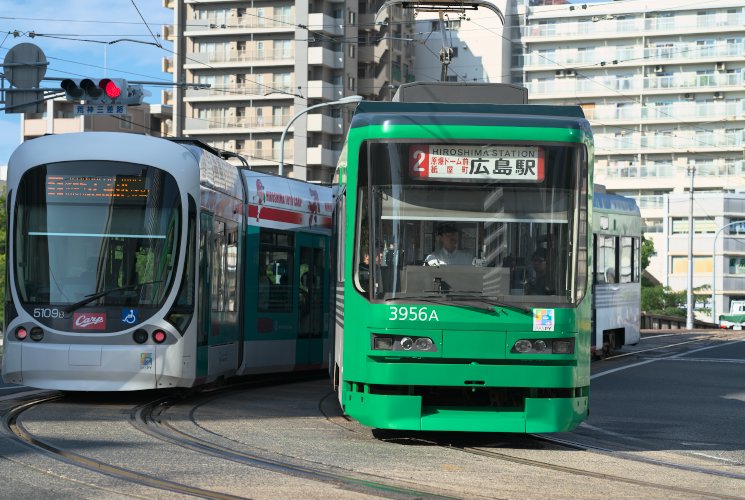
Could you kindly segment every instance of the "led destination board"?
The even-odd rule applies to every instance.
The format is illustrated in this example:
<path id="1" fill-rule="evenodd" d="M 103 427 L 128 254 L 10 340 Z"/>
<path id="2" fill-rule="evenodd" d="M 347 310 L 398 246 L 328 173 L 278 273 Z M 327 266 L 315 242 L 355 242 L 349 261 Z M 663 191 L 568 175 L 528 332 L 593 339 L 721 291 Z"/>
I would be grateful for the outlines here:
<path id="1" fill-rule="evenodd" d="M 146 187 L 145 177 L 133 176 L 90 176 L 68 175 L 48 175 L 46 182 L 46 193 L 48 201 L 95 201 L 99 198 L 103 203 L 118 199 L 119 201 L 147 199 L 150 190 Z"/>
<path id="2" fill-rule="evenodd" d="M 498 146 L 458 145 L 434 145 L 416 144 L 409 147 L 409 172 L 412 177 L 435 180 L 455 179 L 460 180 L 491 180 L 521 182 L 541 182 L 544 178 L 545 151 L 539 146 L 522 146 L 502 145 Z"/>

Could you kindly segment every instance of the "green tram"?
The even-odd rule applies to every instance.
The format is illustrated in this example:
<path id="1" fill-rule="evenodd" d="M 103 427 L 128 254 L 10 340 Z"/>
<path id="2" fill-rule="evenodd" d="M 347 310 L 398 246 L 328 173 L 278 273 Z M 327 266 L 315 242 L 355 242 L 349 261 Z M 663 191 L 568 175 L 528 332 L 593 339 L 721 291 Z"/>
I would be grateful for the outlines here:
<path id="1" fill-rule="evenodd" d="M 512 104 L 405 102 L 362 102 L 355 111 L 337 171 L 336 251 L 336 318 L 331 375 L 344 413 L 368 427 L 407 430 L 505 432 L 559 432 L 573 429 L 588 416 L 591 333 L 591 291 L 588 286 L 591 252 L 593 141 L 590 127 L 579 107 Z"/>

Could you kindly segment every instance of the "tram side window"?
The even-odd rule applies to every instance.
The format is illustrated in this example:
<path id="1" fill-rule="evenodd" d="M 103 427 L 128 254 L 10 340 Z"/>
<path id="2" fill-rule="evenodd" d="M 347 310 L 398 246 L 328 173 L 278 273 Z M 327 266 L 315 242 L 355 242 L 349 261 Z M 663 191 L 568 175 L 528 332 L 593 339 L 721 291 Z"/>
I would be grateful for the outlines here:
<path id="1" fill-rule="evenodd" d="M 215 220 L 214 225 L 212 252 L 211 297 L 212 311 L 221 312 L 235 312 L 237 308 L 237 224 L 232 221 Z"/>
<path id="2" fill-rule="evenodd" d="M 629 283 L 633 282 L 633 242 L 631 237 L 621 237 L 620 258 L 620 268 L 621 272 L 619 278 L 620 278 L 619 283 Z"/>
<path id="3" fill-rule="evenodd" d="M 263 230 L 260 237 L 260 244 L 258 264 L 258 274 L 259 278 L 258 289 L 258 310 L 264 312 L 292 312 L 293 304 L 292 286 L 293 282 L 292 269 L 294 261 L 294 239 L 292 234 L 278 231 L 267 231 Z"/>
<path id="4" fill-rule="evenodd" d="M 596 235 L 596 256 L 595 283 L 601 284 L 606 283 L 617 283 L 616 262 L 616 237 L 610 236 Z"/>
<path id="5" fill-rule="evenodd" d="M 230 222 L 228 226 L 225 240 L 226 244 L 226 250 L 225 254 L 226 260 L 226 282 L 227 290 L 226 297 L 227 299 L 226 310 L 232 312 L 237 311 L 238 299 L 238 277 L 237 279 L 238 270 L 237 266 L 238 262 L 238 232 L 236 223 Z"/>
<path id="6" fill-rule="evenodd" d="M 633 278 L 633 282 L 641 282 L 641 238 L 634 237 L 633 240 L 633 270 L 634 274 Z"/>
<path id="7" fill-rule="evenodd" d="M 211 287 L 212 311 L 224 311 L 225 309 L 225 256 L 225 223 L 216 219 L 214 226 L 214 244 L 212 248 L 213 253 L 212 258 L 212 273 Z"/>

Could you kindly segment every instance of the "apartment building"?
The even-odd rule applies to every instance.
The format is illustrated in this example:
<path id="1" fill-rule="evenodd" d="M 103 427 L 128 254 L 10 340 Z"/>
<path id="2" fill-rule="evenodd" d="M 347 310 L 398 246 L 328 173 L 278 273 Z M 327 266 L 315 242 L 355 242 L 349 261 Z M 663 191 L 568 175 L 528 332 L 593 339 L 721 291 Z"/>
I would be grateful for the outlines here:
<path id="1" fill-rule="evenodd" d="M 452 49 L 450 60 L 446 66 L 447 72 L 445 81 L 458 82 L 484 82 L 489 83 L 510 82 L 511 45 L 504 25 L 498 15 L 492 10 L 481 6 L 477 11 L 450 12 L 443 15 L 444 27 L 440 22 L 438 13 L 419 12 L 416 17 L 416 28 L 414 37 L 415 57 L 414 72 L 419 82 L 442 81 L 442 72 L 443 66 L 440 55 L 446 46 Z M 508 0 L 495 0 L 491 3 L 504 14 L 507 10 Z"/>
<path id="2" fill-rule="evenodd" d="M 581 104 L 595 133 L 596 182 L 607 186 L 608 191 L 635 198 L 641 206 L 645 235 L 654 241 L 657 252 L 648 270 L 664 284 L 678 290 L 685 289 L 687 245 L 681 248 L 681 237 L 687 239 L 691 179 L 693 175 L 694 231 L 694 287 L 711 283 L 713 258 L 725 281 L 717 287 L 724 300 L 717 300 L 717 312 L 727 307 L 730 296 L 745 291 L 745 276 L 738 265 L 730 265 L 745 256 L 745 242 L 729 223 L 745 217 L 745 208 L 727 194 L 745 191 L 745 6 L 740 0 L 723 0 L 684 4 L 671 0 L 641 1 L 633 0 L 588 4 L 512 0 L 509 16 L 512 45 L 511 82 L 527 86 L 532 104 Z M 713 253 L 713 237 L 721 227 L 716 249 Z"/>
<path id="3" fill-rule="evenodd" d="M 326 105 L 303 115 L 304 109 L 351 95 L 380 100 L 390 99 L 401 82 L 439 80 L 439 49 L 446 43 L 455 49 L 449 67 L 448 80 L 506 82 L 527 86 L 532 104 L 581 104 L 595 131 L 596 183 L 604 184 L 609 191 L 636 198 L 642 210 L 646 233 L 658 250 L 648 270 L 665 285 L 684 290 L 682 219 L 693 175 L 694 207 L 694 287 L 710 283 L 714 266 L 719 273 L 717 311 L 727 307 L 730 298 L 745 289 L 745 274 L 739 277 L 745 246 L 736 223 L 744 215 L 735 193 L 745 192 L 745 12 L 741 0 L 717 0 L 705 3 L 681 5 L 673 0 L 570 3 L 560 0 L 499 0 L 495 3 L 505 13 L 506 25 L 486 20 L 494 14 L 484 8 L 446 17 L 447 31 L 440 33 L 431 16 L 417 15 L 415 25 L 413 11 L 395 8 L 379 13 L 383 0 L 286 2 L 223 0 L 162 0 L 174 10 L 174 25 L 163 28 L 165 37 L 175 42 L 175 57 L 163 61 L 177 82 L 210 84 L 208 90 L 179 86 L 174 93 L 165 92 L 163 102 L 174 106 L 174 135 L 187 135 L 245 156 L 253 168 L 277 173 L 281 133 L 292 118 L 298 115 L 284 141 L 284 175 L 321 182 L 330 180 L 348 122 L 350 107 Z"/>
<path id="4" fill-rule="evenodd" d="M 402 22 L 413 14 L 401 9 L 388 9 L 377 16 L 382 0 L 346 1 L 342 0 L 280 1 L 250 0 L 164 0 L 164 6 L 174 9 L 174 25 L 164 27 L 164 37 L 174 41 L 175 56 L 164 60 L 164 70 L 174 73 L 175 81 L 184 83 L 172 93 L 164 92 L 163 101 L 174 105 L 174 134 L 200 139 L 216 148 L 235 152 L 245 157 L 252 168 L 312 181 L 327 182 L 331 180 L 352 111 L 350 105 L 325 105 L 305 114 L 308 107 L 336 101 L 347 96 L 360 95 L 367 99 L 385 99 L 402 83 L 412 79 L 410 72 L 413 48 L 402 42 L 412 25 Z M 210 85 L 206 88 L 195 88 L 193 84 Z"/>

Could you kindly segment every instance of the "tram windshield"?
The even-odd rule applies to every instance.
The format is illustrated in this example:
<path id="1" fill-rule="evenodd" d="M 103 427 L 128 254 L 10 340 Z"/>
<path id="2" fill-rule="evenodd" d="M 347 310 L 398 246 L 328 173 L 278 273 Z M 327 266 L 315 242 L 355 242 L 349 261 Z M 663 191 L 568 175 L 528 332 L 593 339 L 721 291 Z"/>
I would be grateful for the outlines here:
<path id="1" fill-rule="evenodd" d="M 176 180 L 168 173 L 156 168 L 124 163 L 87 161 L 58 163 L 40 166 L 28 171 L 21 180 L 16 198 L 14 267 L 16 271 L 18 296 L 25 305 L 41 306 L 50 305 L 52 309 L 37 309 L 53 312 L 54 317 L 84 307 L 116 307 L 141 320 L 148 310 L 152 312 L 163 304 L 176 270 L 177 251 L 182 218 L 180 196 Z M 122 323 L 135 323 L 123 315 Z"/>
<path id="2" fill-rule="evenodd" d="M 468 143 L 424 144 L 405 142 L 367 142 L 360 153 L 356 239 L 355 283 L 361 293 L 374 300 L 417 299 L 425 300 L 456 299 L 514 304 L 576 304 L 584 293 L 587 279 L 587 155 L 584 146 L 543 144 Z"/>

